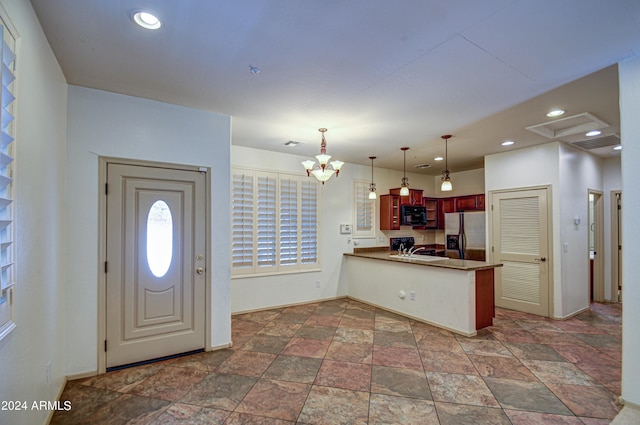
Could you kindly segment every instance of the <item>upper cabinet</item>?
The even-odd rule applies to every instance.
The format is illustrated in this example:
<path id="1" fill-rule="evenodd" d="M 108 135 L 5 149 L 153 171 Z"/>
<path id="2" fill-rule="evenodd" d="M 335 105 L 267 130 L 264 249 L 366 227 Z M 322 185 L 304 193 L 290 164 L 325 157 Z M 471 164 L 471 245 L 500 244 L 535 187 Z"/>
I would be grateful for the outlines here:
<path id="1" fill-rule="evenodd" d="M 478 194 L 476 195 L 471 195 L 458 197 L 454 198 L 455 200 L 455 211 L 464 211 L 485 210 L 485 194 Z"/>
<path id="2" fill-rule="evenodd" d="M 380 230 L 400 230 L 400 196 L 391 194 L 379 195 L 380 203 Z"/>
<path id="3" fill-rule="evenodd" d="M 469 195 L 457 197 L 443 198 L 438 199 L 438 229 L 444 229 L 444 214 L 453 212 L 468 211 L 485 211 L 485 194 L 477 194 L 475 195 Z"/>
<path id="4" fill-rule="evenodd" d="M 409 189 L 409 196 L 400 196 L 400 188 L 389 189 L 389 194 L 397 196 L 400 198 L 400 205 L 424 206 L 423 201 L 423 190 L 419 189 Z"/>

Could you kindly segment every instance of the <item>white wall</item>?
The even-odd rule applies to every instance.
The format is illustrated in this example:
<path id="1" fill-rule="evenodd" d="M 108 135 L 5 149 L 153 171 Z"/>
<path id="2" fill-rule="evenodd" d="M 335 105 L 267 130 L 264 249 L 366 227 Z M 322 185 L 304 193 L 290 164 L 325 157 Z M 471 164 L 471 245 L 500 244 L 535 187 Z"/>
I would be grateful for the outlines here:
<path id="1" fill-rule="evenodd" d="M 612 268 L 617 266 L 612 266 L 612 234 L 616 230 L 612 228 L 612 212 L 611 208 L 612 202 L 611 191 L 620 191 L 622 186 L 621 177 L 621 157 L 615 157 L 603 160 L 603 180 L 604 202 L 604 221 L 605 225 L 604 244 L 605 255 L 604 268 L 604 274 L 605 298 L 608 302 L 612 300 L 617 301 L 617 287 L 612 286 Z M 617 250 L 617 246 L 613 248 Z"/>
<path id="2" fill-rule="evenodd" d="M 537 186 L 551 186 L 551 201 L 554 206 L 551 219 L 552 229 L 553 263 L 557 265 L 561 264 L 560 234 L 555 223 L 559 223 L 560 217 L 560 209 L 556 207 L 560 202 L 559 181 L 560 177 L 559 154 L 559 143 L 555 142 L 542 145 L 485 156 L 485 182 L 486 192 L 515 188 L 523 188 Z M 554 283 L 553 298 L 554 317 L 562 317 L 561 282 L 561 267 L 555 267 L 552 273 Z"/>
<path id="3" fill-rule="evenodd" d="M 495 190 L 549 185 L 551 189 L 552 205 L 552 217 L 553 281 L 553 316 L 557 318 L 565 318 L 589 306 L 588 246 L 588 189 L 603 190 L 602 160 L 590 154 L 557 142 L 506 152 L 485 157 L 485 182 L 487 192 Z M 581 224 L 577 226 L 573 223 L 576 217 L 581 218 Z M 567 244 L 569 250 L 564 253 L 563 244 Z"/>
<path id="4" fill-rule="evenodd" d="M 15 302 L 17 328 L 0 342 L 0 400 L 23 400 L 29 403 L 35 400 L 55 400 L 64 383 L 66 358 L 65 345 L 65 295 L 66 291 L 64 267 L 65 259 L 65 189 L 66 82 L 29 3 L 23 0 L 1 0 L 1 4 L 21 36 L 18 54 L 16 87 L 16 171 L 17 201 L 16 238 L 16 274 L 17 282 Z M 37 424 L 45 422 L 48 411 L 1 411 L 0 424 Z M 45 365 L 51 361 L 51 380 L 46 382 Z"/>
<path id="5" fill-rule="evenodd" d="M 561 255 L 562 308 L 560 317 L 566 317 L 589 307 L 589 230 L 588 195 L 589 189 L 602 191 L 602 160 L 590 154 L 572 147 L 565 144 L 559 144 L 560 160 L 560 223 L 554 223 L 560 230 L 561 244 L 568 244 L 568 251 L 564 253 L 564 246 L 560 249 Z M 580 220 L 579 226 L 574 223 L 575 217 Z"/>
<path id="6" fill-rule="evenodd" d="M 235 313 L 337 297 L 346 295 L 346 287 L 340 286 L 339 282 L 344 252 L 353 252 L 354 242 L 360 247 L 381 246 L 389 246 L 389 237 L 406 236 L 413 236 L 421 241 L 423 236 L 428 239 L 427 231 L 413 231 L 409 226 L 403 226 L 402 230 L 381 232 L 377 221 L 376 228 L 376 238 L 354 239 L 349 235 L 340 234 L 340 224 L 353 224 L 353 179 L 371 181 L 371 166 L 347 163 L 342 168 L 338 177 L 332 177 L 321 189 L 320 232 L 321 249 L 320 253 L 321 271 L 257 277 L 232 278 L 231 310 Z M 294 173 L 304 175 L 304 170 L 300 162 L 308 158 L 296 155 L 285 154 L 237 146 L 232 146 L 232 165 L 237 166 Z M 389 189 L 399 187 L 403 172 L 374 168 L 374 177 L 378 195 L 388 193 Z M 410 187 L 418 189 L 429 189 L 432 184 L 432 177 L 417 174 L 407 173 Z M 379 200 L 376 200 L 376 215 L 379 220 Z M 322 286 L 316 289 L 316 280 L 320 280 Z"/>
<path id="7" fill-rule="evenodd" d="M 434 191 L 434 196 L 440 198 L 485 193 L 485 177 L 484 168 L 459 172 L 450 174 L 453 190 L 449 192 L 443 192 L 440 190 L 441 184 L 441 177 L 440 175 L 433 177 Z"/>
<path id="8" fill-rule="evenodd" d="M 211 231 L 212 251 L 212 309 L 211 346 L 226 345 L 230 340 L 230 213 L 228 200 L 230 196 L 230 117 L 224 115 L 69 85 L 68 105 L 67 206 L 68 247 L 67 278 L 67 344 L 68 376 L 97 371 L 98 329 L 98 278 L 102 261 L 98 256 L 99 240 L 98 206 L 99 192 L 98 160 L 100 156 L 127 158 L 211 167 L 212 171 L 211 205 L 212 227 Z"/>
<path id="9" fill-rule="evenodd" d="M 640 58 L 635 58 L 619 63 L 619 70 L 621 126 L 621 139 L 624 146 L 621 159 L 623 200 L 622 215 L 624 233 L 623 238 L 623 297 L 624 301 L 622 346 L 622 397 L 628 402 L 640 406 L 640 349 L 640 286 L 637 279 L 640 274 L 640 263 L 637 257 L 640 252 L 640 226 L 636 224 L 640 203 L 640 187 L 638 183 L 640 156 L 640 96 Z"/>

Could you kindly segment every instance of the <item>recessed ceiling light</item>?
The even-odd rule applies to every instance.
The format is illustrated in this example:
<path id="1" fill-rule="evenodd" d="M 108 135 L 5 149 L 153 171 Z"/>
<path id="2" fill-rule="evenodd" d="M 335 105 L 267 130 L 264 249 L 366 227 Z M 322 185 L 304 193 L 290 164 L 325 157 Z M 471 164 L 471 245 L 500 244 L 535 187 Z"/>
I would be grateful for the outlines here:
<path id="1" fill-rule="evenodd" d="M 515 144 L 515 142 L 511 140 L 506 140 L 501 143 L 502 146 L 509 146 Z"/>
<path id="2" fill-rule="evenodd" d="M 438 156 L 439 157 L 435 157 L 434 160 L 436 161 L 440 161 L 444 160 L 444 157 Z"/>
<path id="3" fill-rule="evenodd" d="M 602 132 L 599 130 L 594 130 L 587 132 L 585 135 L 589 137 L 597 136 L 601 134 Z"/>
<path id="4" fill-rule="evenodd" d="M 147 29 L 156 29 L 160 28 L 162 24 L 160 20 L 154 15 L 150 13 L 141 11 L 135 11 L 132 15 L 133 21 L 141 27 Z"/>
<path id="5" fill-rule="evenodd" d="M 565 112 L 565 111 L 560 109 L 556 109 L 546 113 L 547 117 L 555 117 L 563 115 Z"/>
<path id="6" fill-rule="evenodd" d="M 296 146 L 302 142 L 297 141 L 293 141 L 291 140 L 284 143 L 282 144 L 285 146 Z"/>
<path id="7" fill-rule="evenodd" d="M 614 147 L 613 146 L 613 150 L 620 151 L 618 150 L 622 150 L 622 145 L 618 145 Z"/>

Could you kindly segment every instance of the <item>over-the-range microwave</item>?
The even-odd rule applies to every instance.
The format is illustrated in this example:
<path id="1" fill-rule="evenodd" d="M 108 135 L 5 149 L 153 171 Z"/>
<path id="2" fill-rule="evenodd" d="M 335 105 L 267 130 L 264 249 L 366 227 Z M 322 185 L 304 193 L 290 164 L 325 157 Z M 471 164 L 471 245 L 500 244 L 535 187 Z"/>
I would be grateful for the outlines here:
<path id="1" fill-rule="evenodd" d="M 426 207 L 420 206 L 403 205 L 401 208 L 401 225 L 421 226 L 426 225 Z"/>

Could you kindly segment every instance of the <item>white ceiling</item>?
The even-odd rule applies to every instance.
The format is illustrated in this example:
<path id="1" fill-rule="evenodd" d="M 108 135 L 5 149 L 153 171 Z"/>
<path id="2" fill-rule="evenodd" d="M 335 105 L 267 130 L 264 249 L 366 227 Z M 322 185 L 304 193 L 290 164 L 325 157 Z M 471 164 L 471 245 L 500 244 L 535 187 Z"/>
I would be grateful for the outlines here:
<path id="1" fill-rule="evenodd" d="M 408 146 L 407 168 L 420 163 L 434 164 L 423 173 L 439 174 L 443 167 L 432 158 L 445 152 L 441 134 L 454 134 L 449 143 L 449 168 L 453 172 L 482 167 L 484 155 L 505 150 L 499 143 L 508 138 L 517 142 L 510 150 L 551 141 L 524 128 L 552 120 L 544 114 L 554 106 L 567 110 L 567 116 L 588 112 L 609 124 L 603 135 L 619 133 L 619 122 L 616 63 L 640 53 L 640 0 L 407 0 L 400 2 L 384 0 L 119 0 L 30 0 L 69 83 L 232 115 L 232 144 L 310 156 L 318 154 L 320 139 L 319 127 L 326 127 L 327 151 L 338 160 L 369 165 L 368 156 L 377 155 L 376 167 L 402 169 L 401 146 Z M 161 19 L 164 27 L 156 31 L 143 30 L 132 23 L 130 16 L 135 9 L 149 10 Z M 288 140 L 304 142 L 294 148 L 282 146 Z M 610 148 L 593 151 L 606 156 L 611 154 Z M 262 69 L 257 75 L 250 72 L 251 66 Z"/>

